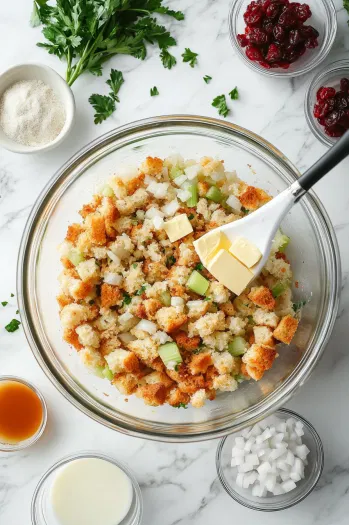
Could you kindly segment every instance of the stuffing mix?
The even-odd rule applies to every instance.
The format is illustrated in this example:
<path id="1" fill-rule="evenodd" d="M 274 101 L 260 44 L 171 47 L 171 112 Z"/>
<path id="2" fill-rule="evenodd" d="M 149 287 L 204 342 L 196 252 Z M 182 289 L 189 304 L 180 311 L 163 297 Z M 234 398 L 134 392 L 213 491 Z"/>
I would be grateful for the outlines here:
<path id="1" fill-rule="evenodd" d="M 262 273 L 240 296 L 236 296 L 215 279 L 203 266 L 193 246 L 193 241 L 220 225 L 234 221 L 255 210 L 271 199 L 267 193 L 238 179 L 235 172 L 226 172 L 223 161 L 206 157 L 197 161 L 175 156 L 164 159 L 148 157 L 140 167 L 127 178 L 114 176 L 80 211 L 82 222 L 69 225 L 65 241 L 60 246 L 61 261 L 64 268 L 59 278 L 60 292 L 57 298 L 65 341 L 75 347 L 85 365 L 98 375 L 106 378 L 124 395 L 137 394 L 147 405 L 158 406 L 167 403 L 175 407 L 184 407 L 189 403 L 198 408 L 216 397 L 217 392 L 234 392 L 244 380 L 260 380 L 278 356 L 277 346 L 280 342 L 289 345 L 297 329 L 299 312 L 293 303 L 291 289 L 292 271 L 284 251 L 290 239 L 280 231 L 275 238 L 271 254 Z M 178 241 L 171 242 L 166 232 L 166 224 L 181 214 L 189 224 Z"/>

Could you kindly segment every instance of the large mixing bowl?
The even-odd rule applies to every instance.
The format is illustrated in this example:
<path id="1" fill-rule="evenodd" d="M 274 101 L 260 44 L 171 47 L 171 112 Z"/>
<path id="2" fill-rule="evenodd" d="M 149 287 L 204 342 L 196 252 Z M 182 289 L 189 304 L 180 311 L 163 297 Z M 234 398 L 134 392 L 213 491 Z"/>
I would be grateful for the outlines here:
<path id="1" fill-rule="evenodd" d="M 91 375 L 80 361 L 76 351 L 71 349 L 63 340 L 55 297 L 58 287 L 57 277 L 61 267 L 56 246 L 64 239 L 68 223 L 80 220 L 77 212 L 83 204 L 89 201 L 95 188 L 124 165 L 137 165 L 148 155 L 167 156 L 179 151 L 186 159 L 210 155 L 224 159 L 228 170 L 236 169 L 241 178 L 276 195 L 299 176 L 298 171 L 278 150 L 258 136 L 232 124 L 213 119 L 191 116 L 170 116 L 149 119 L 129 124 L 110 132 L 83 149 L 60 169 L 46 187 L 35 204 L 25 229 L 20 249 L 18 269 L 18 296 L 23 325 L 27 339 L 39 364 L 61 393 L 72 403 L 86 414 L 109 427 L 135 436 L 166 441 L 193 441 L 223 436 L 253 423 L 274 411 L 289 399 L 310 375 L 324 350 L 334 324 L 339 300 L 340 266 L 337 243 L 332 226 L 322 206 L 313 194 L 307 195 L 290 213 L 284 221 L 283 229 L 292 239 L 288 253 L 299 286 L 294 291 L 297 300 L 307 300 L 299 330 L 291 347 L 280 347 L 279 356 L 273 367 L 259 382 L 251 381 L 242 384 L 236 392 L 218 395 L 215 401 L 209 402 L 201 409 L 178 409 L 166 406 L 156 408 L 143 405 L 143 400 L 130 396 L 128 401 L 106 380 Z"/>

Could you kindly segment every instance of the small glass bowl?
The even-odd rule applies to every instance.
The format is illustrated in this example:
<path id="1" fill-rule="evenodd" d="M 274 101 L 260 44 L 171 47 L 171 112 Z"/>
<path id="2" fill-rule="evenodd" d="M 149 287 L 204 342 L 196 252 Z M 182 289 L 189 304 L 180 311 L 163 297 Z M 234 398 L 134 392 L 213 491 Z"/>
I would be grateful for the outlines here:
<path id="1" fill-rule="evenodd" d="M 236 51 L 238 56 L 253 70 L 266 76 L 287 78 L 299 76 L 309 72 L 318 66 L 326 57 L 330 51 L 335 39 L 337 28 L 337 19 L 335 7 L 332 0 L 306 0 L 312 11 L 312 16 L 306 23 L 306 25 L 313 25 L 319 32 L 319 46 L 314 49 L 310 49 L 286 70 L 281 68 L 269 69 L 265 69 L 256 62 L 249 60 L 245 53 L 245 49 L 240 46 L 237 39 L 237 35 L 244 33 L 246 25 L 243 18 L 244 13 L 251 0 L 232 0 L 229 15 L 229 33 L 231 42 Z"/>
<path id="2" fill-rule="evenodd" d="M 313 114 L 314 107 L 316 103 L 316 95 L 318 90 L 321 86 L 330 87 L 334 87 L 337 91 L 339 88 L 340 80 L 344 77 L 349 78 L 349 60 L 340 60 L 326 65 L 314 78 L 311 82 L 306 92 L 305 103 L 305 116 L 310 129 L 317 139 L 321 141 L 325 145 L 329 147 L 333 146 L 339 139 L 330 137 L 326 135 L 323 126 L 321 126 Z"/>
<path id="3" fill-rule="evenodd" d="M 53 482 L 58 471 L 67 464 L 77 459 L 92 458 L 101 459 L 112 463 L 121 469 L 128 477 L 132 483 L 133 491 L 133 497 L 130 509 L 125 517 L 118 525 L 138 525 L 141 521 L 143 513 L 143 504 L 141 490 L 135 477 L 128 467 L 111 457 L 98 452 L 88 451 L 81 452 L 64 457 L 49 468 L 39 481 L 33 495 L 31 506 L 31 515 L 32 525 L 60 525 L 53 512 L 50 502 L 50 493 Z"/>
<path id="4" fill-rule="evenodd" d="M 274 414 L 281 419 L 287 420 L 291 416 L 304 424 L 304 430 L 303 443 L 309 448 L 310 452 L 307 458 L 308 464 L 305 468 L 305 478 L 298 482 L 295 489 L 287 493 L 277 496 L 271 496 L 260 498 L 252 496 L 251 489 L 244 489 L 237 486 L 235 481 L 236 475 L 236 467 L 231 467 L 231 454 L 235 438 L 239 433 L 229 435 L 221 440 L 218 446 L 216 456 L 216 467 L 219 479 L 227 493 L 237 502 L 251 509 L 261 511 L 268 512 L 284 510 L 297 504 L 307 497 L 313 490 L 318 482 L 322 473 L 324 461 L 324 454 L 321 439 L 312 425 L 302 417 L 292 411 L 284 409 L 280 409 Z"/>
<path id="5" fill-rule="evenodd" d="M 21 450 L 29 447 L 39 440 L 43 433 L 45 429 L 47 422 L 47 408 L 46 403 L 42 395 L 38 389 L 33 385 L 27 381 L 23 379 L 13 376 L 0 376 L 0 382 L 6 382 L 6 381 L 20 383 L 26 386 L 32 390 L 36 394 L 39 399 L 41 403 L 42 409 L 42 419 L 41 424 L 37 431 L 34 435 L 27 439 L 16 443 L 7 443 L 0 440 L 0 452 L 13 452 Z"/>

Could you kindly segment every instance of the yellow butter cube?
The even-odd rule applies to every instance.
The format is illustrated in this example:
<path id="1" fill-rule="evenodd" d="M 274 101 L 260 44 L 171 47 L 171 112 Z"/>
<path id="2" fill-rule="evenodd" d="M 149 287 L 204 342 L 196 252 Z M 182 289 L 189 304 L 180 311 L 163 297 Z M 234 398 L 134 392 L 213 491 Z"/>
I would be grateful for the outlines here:
<path id="1" fill-rule="evenodd" d="M 254 277 L 254 274 L 225 249 L 221 249 L 208 264 L 208 269 L 213 276 L 222 284 L 237 295 L 240 295 Z"/>
<path id="2" fill-rule="evenodd" d="M 262 256 L 262 254 L 258 247 L 243 237 L 237 237 L 232 243 L 229 251 L 240 261 L 247 267 L 250 268 L 258 262 Z"/>
<path id="3" fill-rule="evenodd" d="M 192 226 L 186 214 L 181 214 L 165 222 L 163 226 L 171 242 L 174 242 L 180 239 L 193 232 Z"/>
<path id="4" fill-rule="evenodd" d="M 231 244 L 228 238 L 220 231 L 216 231 L 214 230 L 203 236 L 194 242 L 193 244 L 196 251 L 204 265 L 207 266 L 208 262 L 217 254 L 220 249 L 224 249 L 228 250 Z"/>

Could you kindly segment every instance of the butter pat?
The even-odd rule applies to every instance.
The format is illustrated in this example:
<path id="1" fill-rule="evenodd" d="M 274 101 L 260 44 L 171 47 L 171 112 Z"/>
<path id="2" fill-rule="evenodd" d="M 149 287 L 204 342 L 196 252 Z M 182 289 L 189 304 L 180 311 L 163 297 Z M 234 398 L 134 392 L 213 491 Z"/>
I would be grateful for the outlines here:
<path id="1" fill-rule="evenodd" d="M 235 258 L 225 249 L 218 250 L 218 252 L 208 264 L 208 269 L 213 276 L 222 284 L 237 295 L 240 295 L 254 277 L 254 274 Z"/>
<path id="2" fill-rule="evenodd" d="M 171 242 L 174 242 L 180 239 L 193 232 L 192 226 L 186 214 L 181 214 L 165 222 L 163 226 Z"/>
<path id="3" fill-rule="evenodd" d="M 231 244 L 228 238 L 220 231 L 215 231 L 215 230 L 197 239 L 193 244 L 196 251 L 204 265 L 207 266 L 208 262 L 222 249 L 229 250 Z"/>
<path id="4" fill-rule="evenodd" d="M 230 253 L 231 253 L 248 268 L 250 268 L 256 264 L 261 258 L 262 254 L 258 247 L 246 239 L 242 237 L 237 237 L 232 243 L 229 249 Z"/>

